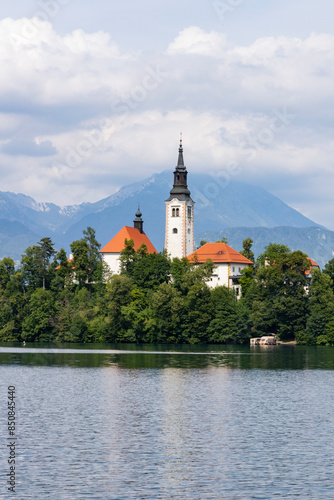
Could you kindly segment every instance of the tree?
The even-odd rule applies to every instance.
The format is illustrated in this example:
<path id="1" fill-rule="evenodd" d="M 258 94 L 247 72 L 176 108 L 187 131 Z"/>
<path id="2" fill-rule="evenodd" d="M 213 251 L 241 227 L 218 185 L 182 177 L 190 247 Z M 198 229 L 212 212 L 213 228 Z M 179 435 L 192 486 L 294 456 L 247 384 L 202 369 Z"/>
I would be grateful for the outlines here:
<path id="1" fill-rule="evenodd" d="M 87 242 L 83 239 L 77 240 L 72 242 L 70 246 L 73 257 L 73 261 L 72 263 L 74 268 L 75 278 L 81 288 L 88 279 L 89 269 L 89 265 L 88 246 Z"/>
<path id="2" fill-rule="evenodd" d="M 246 300 L 250 300 L 250 293 L 252 294 L 251 317 L 255 334 L 273 333 L 278 334 L 281 340 L 290 340 L 295 338 L 296 334 L 304 329 L 307 315 L 306 272 L 309 268 L 309 261 L 306 255 L 299 251 L 289 253 L 283 251 L 282 246 L 269 249 L 276 251 L 268 253 L 274 258 L 269 265 L 260 267 L 256 273 L 255 279 L 247 294 Z"/>
<path id="3" fill-rule="evenodd" d="M 106 334 L 106 338 L 103 340 L 111 342 L 124 340 L 127 331 L 130 325 L 128 319 L 123 315 L 122 308 L 130 303 L 131 299 L 131 292 L 133 288 L 133 285 L 130 278 L 124 275 L 114 275 L 107 284 L 106 288 L 105 305 L 104 313 L 109 318 L 109 328 Z"/>
<path id="4" fill-rule="evenodd" d="M 257 265 L 265 265 L 265 262 L 272 264 L 281 256 L 290 253 L 290 250 L 286 245 L 274 243 L 269 243 L 265 248 L 264 252 L 258 256 L 257 261 Z"/>
<path id="5" fill-rule="evenodd" d="M 334 292 L 334 258 L 330 260 L 329 260 L 324 267 L 324 268 L 323 272 L 329 276 L 331 278 L 332 282 L 332 288 Z"/>
<path id="6" fill-rule="evenodd" d="M 136 285 L 140 288 L 153 291 L 155 289 L 162 283 L 166 283 L 170 281 L 171 264 L 170 260 L 167 258 L 166 253 L 153 254 L 143 253 L 140 259 L 134 261 L 130 271 L 129 268 L 128 274 Z"/>
<path id="7" fill-rule="evenodd" d="M 51 288 L 55 291 L 66 288 L 64 287 L 72 285 L 73 275 L 73 262 L 69 261 L 66 254 L 65 250 L 62 248 L 56 255 L 54 262 L 55 272 L 55 277 L 51 284 Z"/>
<path id="8" fill-rule="evenodd" d="M 15 264 L 13 260 L 11 258 L 5 257 L 0 262 L 0 286 L 2 289 L 6 288 L 7 283 L 8 283 L 15 272 Z"/>
<path id="9" fill-rule="evenodd" d="M 54 249 L 54 245 L 50 237 L 46 237 L 41 239 L 39 243 L 38 242 L 39 250 L 37 257 L 40 262 L 40 271 L 42 278 L 43 289 L 45 289 L 46 277 L 48 271 L 50 267 L 50 260 L 52 256 L 56 253 Z"/>
<path id="10" fill-rule="evenodd" d="M 306 325 L 306 329 L 300 332 L 297 338 L 298 344 L 314 344 L 318 343 L 318 340 L 321 336 L 320 343 L 327 342 L 326 336 L 329 331 L 327 326 L 334 316 L 334 297 L 331 277 L 325 272 L 322 273 L 319 269 L 312 269 L 312 279 L 309 286 L 308 297 L 308 316 Z"/>
<path id="11" fill-rule="evenodd" d="M 51 267 L 50 259 L 55 254 L 54 245 L 50 238 L 46 237 L 41 239 L 36 245 L 27 248 L 22 256 L 21 263 L 21 267 L 24 279 L 29 289 L 34 290 L 39 287 L 46 288 L 46 283 Z"/>
<path id="12" fill-rule="evenodd" d="M 208 328 L 209 341 L 216 343 L 234 343 L 238 341 L 237 319 L 236 306 L 236 299 L 234 293 L 229 291 L 227 287 L 215 287 L 211 293 L 211 297 L 214 308 L 214 318 L 212 319 Z"/>
<path id="13" fill-rule="evenodd" d="M 87 248 L 88 258 L 88 281 L 91 282 L 97 278 L 97 272 L 102 272 L 101 265 L 101 255 L 99 252 L 101 245 L 96 238 L 96 233 L 94 229 L 88 226 L 86 230 L 83 230 L 84 239 L 87 244 L 88 250 Z M 101 278 L 101 276 L 98 277 Z"/>
<path id="14" fill-rule="evenodd" d="M 29 302 L 26 307 L 24 319 L 22 323 L 22 339 L 29 341 L 51 341 L 53 338 L 54 327 L 53 326 L 53 319 L 56 314 L 56 308 L 54 299 L 54 295 L 51 291 L 40 288 L 33 292 L 30 296 Z"/>
<path id="15" fill-rule="evenodd" d="M 254 241 L 250 238 L 246 238 L 243 242 L 243 250 L 239 253 L 241 254 L 245 257 L 253 262 L 255 261 L 254 256 L 254 254 L 251 249 L 253 242 Z"/>
<path id="16" fill-rule="evenodd" d="M 131 275 L 132 273 L 133 268 L 139 258 L 139 254 L 135 252 L 134 244 L 134 240 L 132 239 L 129 240 L 125 237 L 124 248 L 121 252 L 120 258 L 121 268 L 121 272 L 127 275 Z"/>
<path id="17" fill-rule="evenodd" d="M 252 266 L 240 270 L 242 271 L 241 272 L 241 278 L 239 278 L 239 282 L 241 286 L 242 292 L 242 297 L 245 297 L 254 279 L 254 270 Z"/>
<path id="18" fill-rule="evenodd" d="M 181 293 L 174 287 L 166 283 L 162 283 L 152 295 L 151 300 L 152 320 L 147 337 L 148 341 L 161 343 L 168 342 L 180 343 L 185 341 L 183 327 L 182 328 L 185 314 L 185 309 L 184 298 Z"/>

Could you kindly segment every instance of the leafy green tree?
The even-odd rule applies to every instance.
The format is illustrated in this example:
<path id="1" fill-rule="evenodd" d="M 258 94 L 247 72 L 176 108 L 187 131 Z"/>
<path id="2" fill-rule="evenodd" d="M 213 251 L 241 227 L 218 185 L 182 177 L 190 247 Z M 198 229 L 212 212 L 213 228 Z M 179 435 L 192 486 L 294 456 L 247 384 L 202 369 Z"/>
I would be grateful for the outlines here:
<path id="1" fill-rule="evenodd" d="M 281 256 L 285 256 L 286 254 L 290 253 L 290 250 L 286 245 L 274 243 L 271 243 L 265 247 L 265 251 L 257 257 L 257 265 L 264 265 L 266 261 L 270 264 L 274 264 L 276 260 L 280 258 Z"/>
<path id="2" fill-rule="evenodd" d="M 128 273 L 136 285 L 140 288 L 150 290 L 154 290 L 162 283 L 166 283 L 170 281 L 171 263 L 165 253 L 153 254 L 144 253 L 141 258 L 135 261 Z"/>
<path id="3" fill-rule="evenodd" d="M 209 341 L 215 343 L 236 343 L 238 340 L 237 319 L 236 304 L 236 299 L 234 293 L 229 291 L 227 287 L 215 287 L 211 293 L 211 297 L 214 308 L 214 317 L 211 321 L 208 328 Z"/>
<path id="4" fill-rule="evenodd" d="M 48 272 L 50 268 L 50 259 L 56 252 L 54 249 L 54 245 L 50 237 L 46 237 L 41 239 L 39 243 L 37 244 L 39 248 L 39 252 L 37 252 L 37 257 L 39 261 L 40 268 L 40 272 L 42 276 L 42 281 L 43 289 L 47 288 L 46 287 L 46 277 Z"/>
<path id="5" fill-rule="evenodd" d="M 123 335 L 123 341 L 141 343 L 146 340 L 145 337 L 150 325 L 150 314 L 147 296 L 144 291 L 137 288 L 134 288 L 131 292 L 131 300 L 121 308 L 121 312 L 129 326 L 127 330 Z"/>
<path id="6" fill-rule="evenodd" d="M 152 321 L 147 335 L 147 339 L 149 342 L 170 343 L 181 343 L 185 341 L 184 331 L 182 326 L 185 319 L 185 307 L 184 298 L 179 290 L 164 281 L 153 294 L 151 298 Z"/>
<path id="7" fill-rule="evenodd" d="M 242 293 L 242 297 L 246 296 L 249 289 L 254 280 L 254 271 L 253 267 L 250 266 L 241 270 L 241 278 L 239 278 L 239 282 L 241 286 Z"/>
<path id="8" fill-rule="evenodd" d="M 208 339 L 208 328 L 212 319 L 214 314 L 210 290 L 204 280 L 197 280 L 187 289 L 187 294 L 184 298 L 185 310 L 187 311 L 186 320 L 183 325 L 185 339 L 190 343 L 205 343 Z"/>
<path id="9" fill-rule="evenodd" d="M 101 245 L 96 238 L 96 231 L 92 227 L 88 226 L 86 230 L 83 231 L 84 239 L 87 243 L 88 261 L 88 281 L 91 282 L 97 279 L 101 279 L 102 268 L 101 267 L 101 255 L 99 252 Z"/>
<path id="10" fill-rule="evenodd" d="M 140 258 L 134 247 L 134 239 L 125 239 L 124 248 L 121 252 L 120 258 L 121 268 L 121 272 L 126 275 L 130 276 L 132 275 L 132 271 L 135 265 Z M 143 254 L 143 252 L 140 253 Z"/>
<path id="11" fill-rule="evenodd" d="M 241 254 L 245 257 L 253 262 L 255 261 L 254 254 L 252 250 L 251 249 L 253 242 L 254 241 L 250 238 L 246 238 L 243 242 L 243 250 L 239 253 Z"/>
<path id="12" fill-rule="evenodd" d="M 73 263 L 67 259 L 67 255 L 63 247 L 56 255 L 54 262 L 55 276 L 51 284 L 51 289 L 55 291 L 59 291 L 73 284 Z"/>
<path id="13" fill-rule="evenodd" d="M 327 323 L 325 329 L 325 335 L 323 336 L 319 336 L 317 339 L 317 343 L 318 345 L 322 345 L 333 346 L 334 344 L 334 315 Z"/>
<path id="14" fill-rule="evenodd" d="M 41 272 L 40 263 L 40 246 L 35 245 L 27 248 L 22 256 L 21 263 L 21 269 L 24 282 L 28 290 L 32 291 L 42 286 Z"/>
<path id="15" fill-rule="evenodd" d="M 298 333 L 297 340 L 299 344 L 316 344 L 321 336 L 320 344 L 321 343 L 326 340 L 327 325 L 334 316 L 334 297 L 331 277 L 325 272 L 322 273 L 319 269 L 312 269 L 312 279 L 309 287 L 308 298 L 308 314 L 306 326 L 306 329 Z"/>
<path id="16" fill-rule="evenodd" d="M 305 327 L 307 312 L 307 295 L 305 290 L 307 283 L 305 272 L 309 269 L 309 262 L 306 255 L 299 251 L 285 254 L 280 246 L 275 253 L 274 258 L 269 266 L 263 266 L 258 269 L 256 273 L 254 284 L 248 292 L 248 299 L 251 290 L 253 296 L 251 316 L 254 333 L 258 335 L 260 334 L 273 333 L 278 334 L 281 340 L 287 340 L 294 339 L 297 332 L 302 331 Z"/>
<path id="17" fill-rule="evenodd" d="M 13 260 L 11 258 L 5 257 L 0 262 L 0 288 L 4 289 L 11 278 L 11 276 L 13 276 L 15 272 L 15 264 Z"/>
<path id="18" fill-rule="evenodd" d="M 81 287 L 87 282 L 89 273 L 89 265 L 88 246 L 87 242 L 83 239 L 77 240 L 72 242 L 70 246 L 73 257 L 73 266 L 76 280 L 80 287 Z"/>
<path id="19" fill-rule="evenodd" d="M 252 322 L 250 316 L 250 310 L 246 302 L 241 299 L 236 302 L 237 326 L 237 341 L 241 343 L 248 343 L 252 335 Z"/>
<path id="20" fill-rule="evenodd" d="M 46 281 L 49 277 L 48 275 L 51 268 L 51 257 L 55 254 L 54 245 L 51 239 L 47 237 L 42 239 L 37 244 L 27 248 L 22 256 L 21 263 L 21 267 L 24 279 L 29 290 L 34 290 L 39 287 L 46 288 Z"/>
<path id="21" fill-rule="evenodd" d="M 173 285 L 180 289 L 183 294 L 187 294 L 193 285 L 198 284 L 201 286 L 207 282 L 208 282 L 213 272 L 214 266 L 213 262 L 209 258 L 205 263 L 201 264 L 189 265 L 187 261 L 179 263 L 174 258 L 172 268 Z M 178 269 L 179 272 L 181 269 L 181 274 L 179 280 L 175 279 L 174 271 L 175 269 L 174 264 L 174 260 L 178 267 L 180 263 L 182 265 Z"/>
<path id="22" fill-rule="evenodd" d="M 122 341 L 126 336 L 127 331 L 130 326 L 128 318 L 123 314 L 122 309 L 130 303 L 132 299 L 131 293 L 133 288 L 133 285 L 129 277 L 122 275 L 114 275 L 107 284 L 105 300 L 106 305 L 104 311 L 105 315 L 108 317 L 109 323 L 109 328 L 106 333 L 106 337 L 104 340 L 109 342 Z"/>
<path id="23" fill-rule="evenodd" d="M 181 259 L 177 258 L 173 258 L 171 265 L 171 274 L 173 286 L 180 290 L 183 279 L 186 273 L 190 268 L 190 264 L 187 258 L 183 258 Z"/>
<path id="24" fill-rule="evenodd" d="M 325 264 L 323 272 L 329 276 L 331 279 L 333 292 L 334 290 L 334 258 L 330 260 Z"/>
<path id="25" fill-rule="evenodd" d="M 22 323 L 22 339 L 29 341 L 49 341 L 53 340 L 54 328 L 53 320 L 56 314 L 56 307 L 53 293 L 51 291 L 39 288 L 30 295 L 29 302 L 25 309 L 25 317 Z"/>

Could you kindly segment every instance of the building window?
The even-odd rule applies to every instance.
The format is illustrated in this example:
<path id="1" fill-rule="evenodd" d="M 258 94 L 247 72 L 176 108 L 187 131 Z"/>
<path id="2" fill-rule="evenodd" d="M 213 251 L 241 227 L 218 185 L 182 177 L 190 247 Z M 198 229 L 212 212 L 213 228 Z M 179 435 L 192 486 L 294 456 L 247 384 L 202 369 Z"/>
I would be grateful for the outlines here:
<path id="1" fill-rule="evenodd" d="M 235 272 L 235 267 L 233 266 L 232 268 L 232 272 Z"/>
<path id="2" fill-rule="evenodd" d="M 172 208 L 172 217 L 175 217 L 175 208 Z"/>
<path id="3" fill-rule="evenodd" d="M 172 217 L 179 217 L 179 208 L 173 207 L 172 210 Z"/>
<path id="4" fill-rule="evenodd" d="M 177 234 L 178 233 L 178 229 L 177 228 L 173 228 L 173 234 Z"/>
<path id="5" fill-rule="evenodd" d="M 176 217 L 179 217 L 179 208 L 176 208 Z"/>
<path id="6" fill-rule="evenodd" d="M 191 230 L 192 229 L 188 228 L 188 234 L 191 234 Z"/>
<path id="7" fill-rule="evenodd" d="M 192 209 L 189 205 L 188 207 L 188 218 L 191 218 L 192 216 Z"/>

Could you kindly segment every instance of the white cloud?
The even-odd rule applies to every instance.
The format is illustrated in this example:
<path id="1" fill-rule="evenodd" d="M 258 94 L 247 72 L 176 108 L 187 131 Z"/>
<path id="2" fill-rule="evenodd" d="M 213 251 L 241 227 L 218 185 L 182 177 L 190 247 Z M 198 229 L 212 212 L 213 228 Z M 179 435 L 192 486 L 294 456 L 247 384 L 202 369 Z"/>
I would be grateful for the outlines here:
<path id="1" fill-rule="evenodd" d="M 184 133 L 185 159 L 190 171 L 220 171 L 233 162 L 238 164 L 238 178 L 259 183 L 292 204 L 291 180 L 300 179 L 298 206 L 304 206 L 301 192 L 307 197 L 310 183 L 321 193 L 322 182 L 329 186 L 334 182 L 333 159 L 333 118 L 334 36 L 329 34 L 312 34 L 304 39 L 293 37 L 262 37 L 247 45 L 231 44 L 224 34 L 194 26 L 184 29 L 171 41 L 164 52 L 124 52 L 105 32 L 87 33 L 79 29 L 61 37 L 48 22 L 40 23 L 34 32 L 36 21 L 23 18 L 18 20 L 6 19 L 0 21 L 0 61 L 2 72 L 0 83 L 0 167 L 3 190 L 20 191 L 35 197 L 40 201 L 51 201 L 67 204 L 74 202 L 95 201 L 110 194 L 119 186 L 175 166 L 178 136 L 181 129 Z M 320 213 L 319 204 L 323 203 L 323 214 L 331 193 L 324 188 L 324 198 L 314 202 L 313 213 Z"/>
<path id="2" fill-rule="evenodd" d="M 172 54 L 182 53 L 183 54 L 192 54 L 215 57 L 219 57 L 223 55 L 223 51 L 227 44 L 225 35 L 217 32 L 206 33 L 204 30 L 196 26 L 192 26 L 181 31 L 181 32 L 169 46 L 168 45 L 167 53 Z"/>

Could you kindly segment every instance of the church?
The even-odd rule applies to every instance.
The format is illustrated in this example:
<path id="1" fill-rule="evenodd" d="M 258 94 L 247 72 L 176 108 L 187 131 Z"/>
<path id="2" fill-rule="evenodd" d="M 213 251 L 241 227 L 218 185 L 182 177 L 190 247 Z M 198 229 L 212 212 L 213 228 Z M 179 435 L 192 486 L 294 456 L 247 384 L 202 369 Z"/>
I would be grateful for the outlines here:
<path id="1" fill-rule="evenodd" d="M 195 251 L 194 230 L 194 202 L 191 197 L 191 193 L 188 188 L 188 173 L 184 163 L 182 139 L 179 146 L 177 164 L 173 173 L 173 186 L 168 197 L 165 201 L 166 207 L 165 230 L 165 248 L 171 259 L 188 257 L 189 261 L 197 265 L 204 263 L 207 259 L 211 259 L 215 265 L 213 275 L 208 283 L 209 287 L 224 286 L 235 289 L 237 296 L 240 296 L 240 287 L 238 279 L 241 275 L 241 270 L 253 265 L 254 263 L 224 243 L 207 243 Z M 137 251 L 142 244 L 146 245 L 149 253 L 158 253 L 143 229 L 143 223 L 142 214 L 138 208 L 132 227 L 124 226 L 100 251 L 103 259 L 113 274 L 120 274 L 120 256 L 125 244 L 125 239 L 134 241 L 134 247 Z"/>

